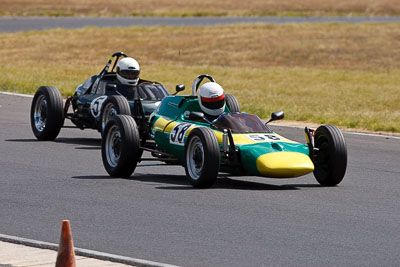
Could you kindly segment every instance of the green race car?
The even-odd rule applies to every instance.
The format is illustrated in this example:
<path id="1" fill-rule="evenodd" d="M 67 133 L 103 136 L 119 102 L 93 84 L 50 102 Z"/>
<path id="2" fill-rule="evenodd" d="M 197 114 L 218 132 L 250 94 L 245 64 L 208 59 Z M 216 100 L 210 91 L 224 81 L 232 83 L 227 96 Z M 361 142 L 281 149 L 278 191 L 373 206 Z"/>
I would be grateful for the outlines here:
<path id="1" fill-rule="evenodd" d="M 272 131 L 266 124 L 271 121 L 282 119 L 284 112 L 274 112 L 268 122 L 264 123 L 258 116 L 240 112 L 240 107 L 235 97 L 231 95 L 225 95 L 225 111 L 215 119 L 211 121 L 201 110 L 196 92 L 203 79 L 207 77 L 210 81 L 216 82 L 210 75 L 200 75 L 193 83 L 191 95 L 176 95 L 166 96 L 149 118 L 145 129 L 137 126 L 139 118 L 134 119 L 130 116 L 118 115 L 110 119 L 105 128 L 102 141 L 102 157 L 105 168 L 110 175 L 116 177 L 127 177 L 131 175 L 139 162 L 146 160 L 158 160 L 173 164 L 178 164 L 184 166 L 187 178 L 194 187 L 204 188 L 212 186 L 220 172 L 236 175 L 250 175 L 274 178 L 290 178 L 302 176 L 312 172 L 320 184 L 324 186 L 333 186 L 339 184 L 345 175 L 347 163 L 347 151 L 345 141 L 342 133 L 336 126 L 328 125 L 319 127 L 314 131 L 305 127 L 306 143 L 302 144 L 288 139 Z M 153 158 L 142 158 L 143 151 L 151 152 Z"/>

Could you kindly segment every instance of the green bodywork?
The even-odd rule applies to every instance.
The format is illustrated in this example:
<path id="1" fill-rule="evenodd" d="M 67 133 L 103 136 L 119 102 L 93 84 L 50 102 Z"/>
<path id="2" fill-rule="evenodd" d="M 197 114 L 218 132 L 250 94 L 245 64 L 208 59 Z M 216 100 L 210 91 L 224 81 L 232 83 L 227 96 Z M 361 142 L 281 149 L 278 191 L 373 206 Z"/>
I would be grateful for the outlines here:
<path id="1" fill-rule="evenodd" d="M 309 149 L 308 145 L 306 145 L 299 143 L 274 142 L 273 142 L 263 143 L 247 145 L 238 145 L 239 150 L 240 149 L 242 161 L 242 164 L 248 175 L 261 175 L 258 170 L 256 164 L 257 158 L 261 155 L 269 153 L 286 151 L 284 152 L 295 152 L 302 153 L 309 156 Z"/>
<path id="2" fill-rule="evenodd" d="M 159 148 L 175 157 L 184 165 L 185 164 L 184 151 L 184 146 L 191 130 L 196 127 L 211 127 L 207 122 L 192 121 L 185 118 L 185 112 L 193 112 L 191 111 L 201 112 L 201 110 L 196 96 L 167 96 L 161 103 L 150 118 L 151 122 L 151 132 Z M 232 136 L 236 147 L 239 151 L 240 156 L 238 160 L 240 164 L 233 165 L 231 164 L 225 164 L 224 157 L 222 139 L 223 132 L 212 128 L 216 135 L 220 144 L 221 156 L 221 160 L 220 171 L 240 175 L 262 175 L 257 168 L 257 159 L 264 154 L 278 152 L 297 152 L 309 156 L 309 149 L 308 145 L 295 142 L 287 139 L 272 132 L 237 134 L 233 133 Z M 171 135 L 180 133 L 178 130 L 174 130 L 177 125 L 182 125 L 181 129 L 181 134 L 182 142 L 178 144 L 171 142 Z M 259 136 L 265 137 L 265 141 L 259 142 L 250 140 L 248 136 Z M 229 108 L 226 107 L 224 112 L 229 113 Z M 187 129 L 183 131 L 185 124 Z"/>

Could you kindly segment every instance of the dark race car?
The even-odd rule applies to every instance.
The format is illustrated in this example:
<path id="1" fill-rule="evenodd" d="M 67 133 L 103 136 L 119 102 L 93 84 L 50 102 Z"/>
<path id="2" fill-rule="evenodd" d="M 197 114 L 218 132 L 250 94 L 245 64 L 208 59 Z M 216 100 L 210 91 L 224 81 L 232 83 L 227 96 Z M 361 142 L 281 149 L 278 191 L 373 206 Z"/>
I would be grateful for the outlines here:
<path id="1" fill-rule="evenodd" d="M 34 135 L 40 140 L 54 140 L 58 135 L 64 123 L 65 118 L 70 119 L 78 128 L 83 129 L 87 128 L 96 129 L 101 132 L 104 128 L 106 123 L 112 115 L 119 114 L 130 115 L 136 118 L 139 125 L 145 122 L 160 103 L 160 101 L 170 94 L 167 90 L 161 83 L 150 81 L 140 79 L 136 86 L 125 85 L 117 82 L 115 68 L 120 59 L 128 56 L 122 52 L 118 52 L 113 54 L 103 69 L 98 75 L 94 75 L 82 84 L 78 86 L 73 96 L 68 97 L 64 103 L 60 92 L 56 87 L 48 86 L 41 86 L 37 91 L 34 96 L 31 107 L 31 125 Z M 178 85 L 176 90 L 184 90 L 184 85 Z M 115 58 L 113 66 L 109 72 L 109 68 Z"/>

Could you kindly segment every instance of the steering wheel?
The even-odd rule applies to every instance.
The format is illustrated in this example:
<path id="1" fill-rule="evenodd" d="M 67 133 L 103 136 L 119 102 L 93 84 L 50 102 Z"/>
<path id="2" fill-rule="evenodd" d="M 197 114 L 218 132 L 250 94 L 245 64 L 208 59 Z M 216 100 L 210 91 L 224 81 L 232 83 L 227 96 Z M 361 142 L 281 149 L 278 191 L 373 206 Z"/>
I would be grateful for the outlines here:
<path id="1" fill-rule="evenodd" d="M 214 78 L 211 76 L 207 74 L 202 74 L 204 75 L 200 75 L 194 79 L 192 86 L 192 95 L 194 95 L 195 96 L 200 84 L 203 80 L 205 78 L 209 79 L 212 82 L 216 82 Z"/>

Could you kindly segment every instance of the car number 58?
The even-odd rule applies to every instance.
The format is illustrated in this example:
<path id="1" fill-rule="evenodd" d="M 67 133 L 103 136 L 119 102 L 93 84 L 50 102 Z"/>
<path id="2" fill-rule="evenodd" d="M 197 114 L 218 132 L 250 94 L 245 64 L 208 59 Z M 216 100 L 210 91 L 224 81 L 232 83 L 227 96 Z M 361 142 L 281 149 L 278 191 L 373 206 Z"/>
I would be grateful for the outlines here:
<path id="1" fill-rule="evenodd" d="M 184 137 L 185 137 L 187 132 L 193 125 L 194 124 L 186 123 L 182 123 L 177 125 L 172 129 L 172 130 L 169 137 L 170 143 L 180 145 L 184 145 Z"/>
<path id="2" fill-rule="evenodd" d="M 253 141 L 258 142 L 274 141 L 278 141 L 281 140 L 278 136 L 265 134 L 252 134 L 250 135 L 247 136 Z"/>

